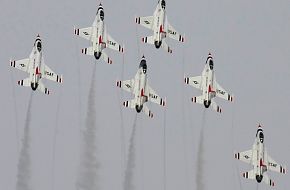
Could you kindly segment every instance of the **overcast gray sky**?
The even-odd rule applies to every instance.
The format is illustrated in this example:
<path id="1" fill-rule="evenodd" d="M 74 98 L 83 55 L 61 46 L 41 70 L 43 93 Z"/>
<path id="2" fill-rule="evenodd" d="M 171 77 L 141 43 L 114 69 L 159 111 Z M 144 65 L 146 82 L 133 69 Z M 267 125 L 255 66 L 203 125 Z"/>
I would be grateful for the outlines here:
<path id="1" fill-rule="evenodd" d="M 196 189 L 195 183 L 197 152 L 203 110 L 203 106 L 191 104 L 190 97 L 200 95 L 199 91 L 183 84 L 183 75 L 190 76 L 201 75 L 209 50 L 213 55 L 217 80 L 225 89 L 234 94 L 236 102 L 232 103 L 216 100 L 224 112 L 220 115 L 210 110 L 206 110 L 206 121 L 204 134 L 205 164 L 204 180 L 206 189 L 239 189 L 236 167 L 240 167 L 240 172 L 250 170 L 249 166 L 233 159 L 233 149 L 241 151 L 249 149 L 253 143 L 256 129 L 259 122 L 264 127 L 266 144 L 269 154 L 279 163 L 289 165 L 290 156 L 289 147 L 290 79 L 289 53 L 290 45 L 290 28 L 288 22 L 290 18 L 290 2 L 286 0 L 275 1 L 267 0 L 240 0 L 236 1 L 224 0 L 217 1 L 203 0 L 192 1 L 186 0 L 179 1 L 167 0 L 167 15 L 170 22 L 178 32 L 186 35 L 186 43 L 182 44 L 172 40 L 166 40 L 173 50 L 172 56 L 147 44 L 141 44 L 139 56 L 137 41 L 143 36 L 151 35 L 150 31 L 134 24 L 134 16 L 148 16 L 153 14 L 157 1 L 126 0 L 120 1 L 107 0 L 102 2 L 105 12 L 105 21 L 108 31 L 115 40 L 125 45 L 124 79 L 134 78 L 142 53 L 147 58 L 149 83 L 161 97 L 167 97 L 166 111 L 162 107 L 148 103 L 155 116 L 153 120 L 143 115 L 138 115 L 137 138 L 136 190 L 163 188 L 163 136 L 164 114 L 166 112 L 167 144 L 167 190 Z M 73 35 L 73 27 L 90 27 L 94 19 L 100 1 L 42 0 L 0 0 L 0 24 L 1 28 L 0 43 L 0 77 L 1 85 L 0 112 L 2 121 L 0 137 L 0 189 L 15 189 L 18 158 L 28 103 L 31 89 L 17 86 L 17 81 L 27 77 L 26 73 L 10 68 L 9 58 L 20 59 L 28 57 L 37 33 L 42 37 L 45 63 L 57 73 L 63 74 L 65 82 L 61 85 L 48 81 L 44 82 L 53 95 L 46 96 L 38 92 L 33 95 L 31 129 L 32 185 L 33 189 L 52 190 L 54 181 L 54 190 L 74 189 L 80 157 L 80 132 L 84 125 L 86 116 L 88 94 L 95 61 L 93 57 L 81 55 L 80 49 L 89 46 L 88 42 Z M 96 153 L 100 167 L 98 172 L 98 186 L 104 190 L 118 190 L 122 188 L 122 157 L 120 135 L 120 105 L 123 101 L 131 99 L 131 95 L 124 92 L 121 100 L 119 96 L 121 91 L 115 87 L 115 79 L 122 79 L 122 55 L 117 52 L 107 51 L 115 64 L 109 65 L 101 61 L 96 65 L 97 143 Z M 134 110 L 122 109 L 127 147 L 135 114 Z M 289 186 L 289 177 L 274 173 L 269 173 L 276 183 L 275 189 L 282 190 Z M 54 180 L 52 175 L 53 159 L 53 147 L 55 131 L 56 131 L 55 173 Z M 256 188 L 256 182 L 242 179 L 243 189 Z M 268 187 L 262 184 L 260 189 Z"/>

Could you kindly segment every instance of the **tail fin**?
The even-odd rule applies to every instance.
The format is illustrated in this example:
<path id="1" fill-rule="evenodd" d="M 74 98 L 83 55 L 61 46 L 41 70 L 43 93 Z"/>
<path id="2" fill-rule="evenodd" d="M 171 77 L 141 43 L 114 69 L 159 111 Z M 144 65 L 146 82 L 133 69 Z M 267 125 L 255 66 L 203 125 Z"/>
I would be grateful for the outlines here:
<path id="1" fill-rule="evenodd" d="M 93 47 L 89 47 L 87 48 L 83 48 L 81 51 L 82 53 L 88 55 L 92 55 L 90 56 L 94 55 L 94 52 Z"/>
<path id="2" fill-rule="evenodd" d="M 274 185 L 275 187 L 275 182 L 269 178 L 267 174 L 264 173 L 263 177 L 264 179 L 263 178 L 264 183 L 266 183 L 268 185 L 273 187 Z"/>
<path id="3" fill-rule="evenodd" d="M 169 47 L 165 41 L 164 39 L 162 42 L 162 48 L 169 53 L 172 53 L 172 49 Z"/>
<path id="4" fill-rule="evenodd" d="M 221 113 L 222 109 L 221 111 L 220 105 L 219 107 L 212 99 L 211 104 L 211 106 L 213 110 L 218 111 L 216 112 Z"/>
<path id="5" fill-rule="evenodd" d="M 31 81 L 30 78 L 26 78 L 26 79 L 21 80 L 17 82 L 19 84 L 17 85 L 28 87 L 31 85 Z"/>
<path id="6" fill-rule="evenodd" d="M 153 118 L 153 113 L 148 109 L 147 105 L 143 104 L 143 109 L 142 110 L 145 114 L 146 115 L 150 117 L 151 118 Z"/>
<path id="7" fill-rule="evenodd" d="M 250 170 L 250 171 L 243 173 L 242 176 L 247 179 L 255 179 L 255 177 L 254 170 Z"/>
<path id="8" fill-rule="evenodd" d="M 136 104 L 135 99 L 134 99 L 127 101 L 123 102 L 123 104 L 126 108 L 127 107 L 134 109 Z"/>
<path id="9" fill-rule="evenodd" d="M 50 92 L 44 85 L 40 80 L 38 83 L 38 88 L 37 89 L 41 92 L 47 95 L 51 94 L 50 93 Z"/>
<path id="10" fill-rule="evenodd" d="M 154 44 L 154 37 L 152 36 L 147 36 L 149 37 L 144 37 L 142 38 L 142 42 L 150 44 Z"/>
<path id="11" fill-rule="evenodd" d="M 102 51 L 102 56 L 103 60 L 109 64 L 112 64 L 112 61 L 104 51 Z"/>

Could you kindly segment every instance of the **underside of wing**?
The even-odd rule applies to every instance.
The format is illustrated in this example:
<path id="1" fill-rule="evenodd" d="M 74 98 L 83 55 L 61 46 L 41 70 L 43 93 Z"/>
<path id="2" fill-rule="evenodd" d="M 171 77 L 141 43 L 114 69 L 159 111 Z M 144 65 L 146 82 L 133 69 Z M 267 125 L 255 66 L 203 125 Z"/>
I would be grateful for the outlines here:
<path id="1" fill-rule="evenodd" d="M 177 30 L 174 29 L 173 26 L 172 27 L 168 21 L 167 23 L 167 33 L 169 37 L 175 40 L 182 42 L 184 42 L 184 36 L 180 35 L 177 31 Z"/>
<path id="2" fill-rule="evenodd" d="M 240 160 L 249 164 L 251 164 L 252 159 L 253 155 L 253 151 L 251 150 L 246 150 L 248 151 L 240 152 L 236 153 L 235 156 L 236 159 Z"/>
<path id="3" fill-rule="evenodd" d="M 80 28 L 76 29 L 75 27 L 74 32 L 74 34 L 79 36 L 87 40 L 91 40 L 92 28 L 93 27 L 88 27 L 86 28 Z"/>
<path id="4" fill-rule="evenodd" d="M 148 16 L 146 17 L 136 17 L 135 20 L 136 23 L 141 25 L 147 28 L 152 30 L 153 28 L 154 16 Z"/>
<path id="5" fill-rule="evenodd" d="M 129 92 L 134 93 L 134 79 L 130 79 L 132 80 L 118 81 L 116 82 L 116 86 L 121 88 Z"/>
<path id="6" fill-rule="evenodd" d="M 24 59 L 15 61 L 10 61 L 10 66 L 11 66 L 20 70 L 25 71 L 23 72 L 28 72 L 29 64 L 29 58 Z"/>
<path id="7" fill-rule="evenodd" d="M 148 84 L 147 87 L 148 88 L 147 91 L 148 94 L 145 94 L 148 96 L 148 100 L 149 100 L 154 103 L 164 106 L 165 106 L 165 102 L 166 104 L 165 100 L 160 97 Z"/>
<path id="8" fill-rule="evenodd" d="M 267 156 L 268 166 L 269 170 L 280 173 L 286 174 L 286 168 L 285 168 L 279 164 L 268 155 Z"/>
<path id="9" fill-rule="evenodd" d="M 61 83 L 63 82 L 62 76 L 58 75 L 53 71 L 46 65 L 44 65 L 44 78 L 46 78 L 46 79 Z"/>
<path id="10" fill-rule="evenodd" d="M 114 51 L 124 52 L 124 48 L 115 40 L 108 34 L 107 35 L 107 47 L 109 47 L 111 49 L 116 50 Z"/>
<path id="11" fill-rule="evenodd" d="M 220 86 L 215 80 L 215 83 L 216 95 L 221 98 L 229 101 L 233 101 L 233 97 L 227 92 L 224 90 L 222 86 Z"/>
<path id="12" fill-rule="evenodd" d="M 185 83 L 190 85 L 196 88 L 201 90 L 202 88 L 201 89 L 202 85 L 201 86 L 202 82 L 202 76 L 197 76 L 195 77 L 185 77 L 184 79 Z"/>

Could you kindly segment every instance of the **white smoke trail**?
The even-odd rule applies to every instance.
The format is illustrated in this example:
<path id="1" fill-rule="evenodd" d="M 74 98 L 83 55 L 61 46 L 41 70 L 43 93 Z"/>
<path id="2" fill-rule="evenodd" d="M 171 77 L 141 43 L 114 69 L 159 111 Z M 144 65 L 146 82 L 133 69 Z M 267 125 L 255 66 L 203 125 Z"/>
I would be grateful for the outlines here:
<path id="1" fill-rule="evenodd" d="M 197 159 L 197 163 L 196 180 L 197 190 L 204 190 L 204 180 L 203 182 L 204 176 L 204 130 L 206 122 L 206 110 L 204 109 L 202 117 L 202 122 L 200 136 L 198 150 L 197 154 L 198 158 Z"/>
<path id="2" fill-rule="evenodd" d="M 79 173 L 76 185 L 77 189 L 78 190 L 96 190 L 97 188 L 97 174 L 98 164 L 97 159 L 95 154 L 96 150 L 96 117 L 95 86 L 96 88 L 95 77 L 96 68 L 94 65 L 94 67 L 91 84 L 89 93 L 88 102 L 87 115 L 85 128 L 82 134 L 81 157 L 79 169 Z"/>
<path id="3" fill-rule="evenodd" d="M 133 183 L 134 172 L 136 157 L 136 143 L 135 138 L 136 134 L 137 116 L 137 114 L 136 113 L 134 121 L 131 135 L 129 145 L 128 156 L 125 173 L 125 177 L 124 181 L 123 190 L 133 190 L 135 189 Z"/>
<path id="4" fill-rule="evenodd" d="M 18 164 L 18 169 L 16 186 L 16 190 L 31 190 L 31 180 L 30 182 L 31 176 L 31 163 L 30 152 L 31 154 L 30 145 L 31 139 L 30 134 L 30 130 L 31 116 L 32 100 L 32 96 L 33 92 L 32 92 L 29 100 L 26 118 L 22 143 L 22 147 L 21 147 L 19 159 Z"/>

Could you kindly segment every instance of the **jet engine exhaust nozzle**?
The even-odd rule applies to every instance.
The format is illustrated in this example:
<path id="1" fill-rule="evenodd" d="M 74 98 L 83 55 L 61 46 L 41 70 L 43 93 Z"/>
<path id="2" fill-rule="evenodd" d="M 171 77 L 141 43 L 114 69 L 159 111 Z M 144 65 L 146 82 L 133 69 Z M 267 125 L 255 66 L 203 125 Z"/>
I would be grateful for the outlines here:
<path id="1" fill-rule="evenodd" d="M 31 87 L 34 92 L 37 88 L 38 86 L 38 83 L 31 83 Z"/>
<path id="2" fill-rule="evenodd" d="M 209 107 L 211 103 L 210 99 L 209 101 L 205 100 L 204 102 L 204 106 L 207 108 L 209 108 Z"/>
<path id="3" fill-rule="evenodd" d="M 97 60 L 101 57 L 102 53 L 100 52 L 94 52 L 94 56 Z"/>
<path id="4" fill-rule="evenodd" d="M 259 184 L 262 180 L 263 178 L 263 176 L 262 175 L 256 175 L 256 179 Z"/>
<path id="5" fill-rule="evenodd" d="M 155 41 L 154 44 L 157 49 L 159 49 L 161 46 L 162 45 L 162 41 Z"/>
<path id="6" fill-rule="evenodd" d="M 135 108 L 138 113 L 140 113 L 143 107 L 143 105 L 139 105 L 141 106 L 136 105 Z"/>

